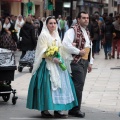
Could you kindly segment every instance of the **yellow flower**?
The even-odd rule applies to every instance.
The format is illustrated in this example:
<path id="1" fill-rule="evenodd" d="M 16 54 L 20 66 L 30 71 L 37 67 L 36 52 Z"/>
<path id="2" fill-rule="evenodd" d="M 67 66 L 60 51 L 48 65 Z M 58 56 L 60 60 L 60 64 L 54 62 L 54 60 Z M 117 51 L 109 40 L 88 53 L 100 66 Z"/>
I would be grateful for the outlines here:
<path id="1" fill-rule="evenodd" d="M 45 55 L 48 57 L 49 55 L 50 57 L 50 52 L 47 52 Z"/>
<path id="2" fill-rule="evenodd" d="M 50 54 L 51 56 L 54 55 L 54 51 L 50 51 Z"/>
<path id="3" fill-rule="evenodd" d="M 58 47 L 56 47 L 55 46 L 54 51 L 58 52 Z"/>
<path id="4" fill-rule="evenodd" d="M 48 48 L 45 53 L 45 54 L 47 57 L 51 57 L 55 55 L 55 52 L 58 52 L 58 47 L 54 44 L 55 42 L 54 43 L 53 41 L 52 46 L 48 47 Z"/>

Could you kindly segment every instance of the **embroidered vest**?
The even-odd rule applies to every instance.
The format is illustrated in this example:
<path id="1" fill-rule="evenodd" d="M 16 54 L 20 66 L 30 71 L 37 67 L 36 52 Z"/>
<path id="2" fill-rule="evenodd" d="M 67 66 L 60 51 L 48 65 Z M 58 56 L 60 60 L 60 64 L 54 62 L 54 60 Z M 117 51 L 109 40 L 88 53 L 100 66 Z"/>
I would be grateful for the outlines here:
<path id="1" fill-rule="evenodd" d="M 73 42 L 76 43 L 76 48 L 80 49 L 80 50 L 84 49 L 86 41 L 80 26 L 77 24 L 76 24 L 70 28 L 73 28 L 75 32 L 75 38 Z M 81 58 L 81 56 L 79 55 L 73 55 L 73 62 L 77 63 Z M 88 60 L 90 57 L 90 53 L 89 51 Z M 89 37 L 89 32 L 87 29 L 87 33 Z"/>

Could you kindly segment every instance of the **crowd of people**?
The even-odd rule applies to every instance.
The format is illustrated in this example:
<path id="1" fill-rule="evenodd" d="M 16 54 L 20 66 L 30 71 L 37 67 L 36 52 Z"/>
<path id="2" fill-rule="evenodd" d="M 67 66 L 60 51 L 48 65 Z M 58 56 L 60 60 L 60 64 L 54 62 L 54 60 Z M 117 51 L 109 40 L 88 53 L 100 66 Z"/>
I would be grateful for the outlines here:
<path id="1" fill-rule="evenodd" d="M 61 118 L 66 118 L 67 116 L 61 111 L 67 110 L 69 115 L 76 117 L 85 118 L 85 113 L 81 111 L 82 94 L 84 87 L 85 82 L 86 74 L 92 71 L 92 67 L 95 56 L 100 54 L 100 50 L 102 47 L 104 48 L 105 60 L 115 58 L 115 50 L 117 50 L 117 59 L 119 59 L 120 51 L 120 15 L 113 17 L 110 13 L 110 15 L 103 14 L 105 15 L 101 16 L 100 17 L 99 12 L 95 12 L 91 17 L 87 12 L 83 11 L 78 14 L 78 15 L 73 21 L 70 16 L 66 17 L 59 15 L 57 19 L 53 16 L 51 16 L 40 18 L 41 17 L 36 18 L 31 15 L 24 17 L 21 14 L 16 17 L 12 15 L 5 17 L 5 19 L 0 18 L 0 47 L 16 51 L 17 49 L 22 51 L 21 57 L 22 59 L 28 50 L 35 50 L 35 58 L 32 73 L 32 75 L 29 86 L 26 107 L 30 109 L 35 109 L 41 111 L 41 116 L 44 118 L 54 118 L 52 117 Z M 58 50 L 56 55 L 48 56 L 44 53 L 53 46 L 55 46 Z M 61 62 L 67 67 L 63 71 L 60 66 Z M 53 109 L 54 113 L 54 116 L 48 111 Z"/>

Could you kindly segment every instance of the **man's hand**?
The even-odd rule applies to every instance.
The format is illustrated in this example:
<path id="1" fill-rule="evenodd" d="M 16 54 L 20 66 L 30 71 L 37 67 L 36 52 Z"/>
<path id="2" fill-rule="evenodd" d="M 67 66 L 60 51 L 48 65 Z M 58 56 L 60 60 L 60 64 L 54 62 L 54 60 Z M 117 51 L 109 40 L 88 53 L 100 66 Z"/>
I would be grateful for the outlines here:
<path id="1" fill-rule="evenodd" d="M 76 43 L 72 43 L 73 46 L 76 46 Z"/>
<path id="2" fill-rule="evenodd" d="M 82 56 L 86 55 L 85 54 L 85 50 L 83 49 L 79 51 L 81 52 L 79 54 Z"/>
<path id="3" fill-rule="evenodd" d="M 92 64 L 89 64 L 88 67 L 88 72 L 89 74 L 92 70 Z"/>

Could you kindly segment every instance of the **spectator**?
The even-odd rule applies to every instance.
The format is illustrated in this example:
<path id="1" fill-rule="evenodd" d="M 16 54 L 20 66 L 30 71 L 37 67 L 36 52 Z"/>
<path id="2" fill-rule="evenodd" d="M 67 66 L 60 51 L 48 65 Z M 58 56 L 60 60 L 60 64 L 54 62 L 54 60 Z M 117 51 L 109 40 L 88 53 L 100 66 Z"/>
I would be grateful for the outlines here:
<path id="1" fill-rule="evenodd" d="M 115 58 L 115 49 L 117 44 L 117 59 L 119 59 L 120 51 L 120 15 L 119 15 L 115 17 L 117 18 L 116 19 L 113 23 L 115 30 L 116 36 L 113 41 L 112 46 L 113 50 L 112 48 L 112 58 Z"/>
<path id="2" fill-rule="evenodd" d="M 23 26 L 20 31 L 21 42 L 20 43 L 20 49 L 22 52 L 22 54 L 20 58 L 23 58 L 26 53 L 26 51 L 30 50 L 34 50 L 36 46 L 35 33 L 35 29 L 32 22 L 32 18 L 31 17 L 27 17 L 26 20 L 25 24 Z"/>
<path id="3" fill-rule="evenodd" d="M 13 32 L 13 27 L 11 21 L 10 23 L 10 18 L 8 17 L 6 17 L 4 23 L 3 24 L 3 28 L 2 29 L 0 43 L 0 47 L 12 50 L 14 50 L 14 52 L 17 48 L 16 42 L 13 38 L 12 36 L 14 31 Z"/>
<path id="4" fill-rule="evenodd" d="M 24 21 L 22 15 L 18 15 L 15 25 L 15 30 L 17 30 L 17 36 L 19 39 L 19 36 L 20 30 L 24 23 Z"/>
<path id="5" fill-rule="evenodd" d="M 64 35 L 65 31 L 65 26 L 66 20 L 65 22 L 65 17 L 63 17 L 59 20 L 58 24 L 58 28 L 59 26 L 61 40 L 63 40 Z"/>

